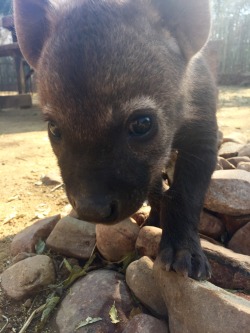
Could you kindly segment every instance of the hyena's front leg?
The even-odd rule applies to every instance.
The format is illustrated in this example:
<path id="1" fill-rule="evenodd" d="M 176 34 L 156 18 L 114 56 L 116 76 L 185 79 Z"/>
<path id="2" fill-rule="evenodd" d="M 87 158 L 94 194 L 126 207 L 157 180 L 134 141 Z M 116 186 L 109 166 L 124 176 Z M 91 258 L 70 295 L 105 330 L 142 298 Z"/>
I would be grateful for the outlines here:
<path id="1" fill-rule="evenodd" d="M 159 258 L 163 268 L 167 270 L 174 269 L 177 273 L 200 280 L 205 279 L 210 277 L 210 266 L 201 248 L 198 232 L 198 225 L 205 194 L 209 184 L 211 176 L 216 164 L 217 146 L 217 130 L 216 119 L 208 121 L 193 121 L 185 124 L 178 133 L 176 139 L 176 147 L 178 151 L 173 183 L 168 191 L 164 193 L 161 203 L 161 224 L 163 227 L 163 232 L 161 241 Z"/>

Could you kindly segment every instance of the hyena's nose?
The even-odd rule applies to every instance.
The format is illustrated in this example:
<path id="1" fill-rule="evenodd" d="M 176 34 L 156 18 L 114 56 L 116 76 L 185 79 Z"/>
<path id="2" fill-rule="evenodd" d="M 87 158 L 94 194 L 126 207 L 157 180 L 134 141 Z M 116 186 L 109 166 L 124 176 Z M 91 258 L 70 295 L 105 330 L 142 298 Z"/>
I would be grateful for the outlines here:
<path id="1" fill-rule="evenodd" d="M 71 201 L 73 207 L 76 211 L 80 219 L 90 222 L 105 223 L 113 222 L 117 221 L 118 215 L 118 202 L 114 200 L 110 200 L 107 198 L 98 198 L 100 199 L 95 198 L 91 199 L 83 198 L 79 199 L 73 198 L 69 201 Z"/>

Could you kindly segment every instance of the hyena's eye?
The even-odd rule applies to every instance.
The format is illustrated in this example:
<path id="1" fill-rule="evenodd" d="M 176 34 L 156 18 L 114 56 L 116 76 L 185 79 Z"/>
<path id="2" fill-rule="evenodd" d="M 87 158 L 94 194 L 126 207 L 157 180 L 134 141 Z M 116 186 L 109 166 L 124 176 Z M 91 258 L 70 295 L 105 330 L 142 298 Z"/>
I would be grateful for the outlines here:
<path id="1" fill-rule="evenodd" d="M 150 116 L 137 116 L 139 117 L 135 118 L 130 122 L 129 127 L 129 134 L 132 136 L 143 136 L 149 132 L 151 130 L 152 126 L 152 120 Z"/>
<path id="2" fill-rule="evenodd" d="M 61 139 L 61 132 L 59 128 L 58 127 L 55 122 L 49 121 L 48 124 L 48 128 L 49 132 L 53 137 L 54 138 L 58 140 Z"/>

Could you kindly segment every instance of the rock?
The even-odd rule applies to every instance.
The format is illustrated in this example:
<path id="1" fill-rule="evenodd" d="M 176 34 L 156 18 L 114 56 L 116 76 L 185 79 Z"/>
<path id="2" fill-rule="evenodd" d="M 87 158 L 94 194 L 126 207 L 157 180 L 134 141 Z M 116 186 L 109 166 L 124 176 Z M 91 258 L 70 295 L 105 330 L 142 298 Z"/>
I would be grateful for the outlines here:
<path id="1" fill-rule="evenodd" d="M 234 169 L 236 170 L 220 170 L 213 173 L 209 188 L 206 195 L 204 205 L 207 209 L 216 212 L 228 215 L 241 215 L 250 214 L 250 175 L 247 171 L 240 170 Z"/>
<path id="2" fill-rule="evenodd" d="M 96 240 L 95 224 L 82 221 L 69 216 L 66 216 L 59 221 L 47 240 L 46 243 L 49 248 L 56 252 L 69 257 L 73 257 L 81 259 L 87 259 L 90 257 L 95 246 Z"/>
<path id="3" fill-rule="evenodd" d="M 21 252 L 22 253 L 18 253 L 12 260 L 12 264 L 14 264 L 18 262 L 31 257 L 36 256 L 36 254 L 35 253 Z"/>
<path id="4" fill-rule="evenodd" d="M 157 262 L 154 266 L 154 275 L 160 289 L 169 312 L 169 329 L 171 333 L 229 333 L 248 332 L 250 325 L 250 302 L 232 294 L 207 282 L 199 282 L 189 278 L 185 278 L 173 272 L 165 272 Z"/>
<path id="5" fill-rule="evenodd" d="M 239 151 L 238 156 L 246 156 L 250 157 L 250 143 L 246 145 L 241 149 Z"/>
<path id="6" fill-rule="evenodd" d="M 220 148 L 219 151 L 218 155 L 227 159 L 228 158 L 234 157 L 239 155 L 239 151 L 245 146 L 242 144 L 231 142 L 225 142 L 227 143 L 223 143 Z"/>
<path id="7" fill-rule="evenodd" d="M 163 321 L 146 314 L 139 314 L 141 315 L 136 315 L 128 324 L 125 329 L 122 333 L 156 333 L 154 332 L 161 333 L 167 333 L 169 332 L 167 324 Z"/>
<path id="8" fill-rule="evenodd" d="M 248 223 L 237 231 L 229 242 L 228 244 L 228 248 L 238 253 L 244 254 L 250 256 L 250 222 L 248 222 Z"/>
<path id="9" fill-rule="evenodd" d="M 241 162 L 250 162 L 250 157 L 246 156 L 241 156 L 239 157 L 233 157 L 228 159 L 228 161 L 236 167 L 237 167 L 237 165 Z"/>
<path id="10" fill-rule="evenodd" d="M 239 164 L 238 162 L 237 169 L 239 169 L 244 170 L 250 172 L 250 162 L 240 162 Z"/>
<path id="11" fill-rule="evenodd" d="M 217 162 L 215 169 L 216 170 L 223 170 L 223 168 L 220 163 Z"/>
<path id="12" fill-rule="evenodd" d="M 129 316 L 134 306 L 133 300 L 125 283 L 123 275 L 113 271 L 105 270 L 98 270 L 87 274 L 87 276 L 78 280 L 71 288 L 69 293 L 65 297 L 59 307 L 56 317 L 56 323 L 60 333 L 70 333 L 75 332 L 75 328 L 88 317 L 96 318 L 98 317 L 102 318 L 102 320 L 77 330 L 80 333 L 91 333 L 95 332 L 102 333 L 118 333 L 123 331 L 128 321 Z M 120 321 L 118 324 L 112 324 L 109 316 L 109 312 L 114 302 L 118 313 L 118 317 Z"/>
<path id="13" fill-rule="evenodd" d="M 55 283 L 55 271 L 54 266 L 52 260 L 48 256 L 42 255 L 38 255 L 23 260 L 15 264 L 7 269 L 2 273 L 1 278 L 2 287 L 8 296 L 16 300 L 20 300 L 28 297 L 37 293 L 45 287 L 51 284 Z"/>
<path id="14" fill-rule="evenodd" d="M 237 254 L 221 246 L 216 245 L 202 239 L 201 243 L 203 250 L 208 258 L 211 266 L 212 266 L 212 275 L 211 282 L 221 287 L 229 289 L 238 289 L 250 291 L 250 257 L 245 255 Z M 161 228 L 149 227 L 144 227 L 139 234 L 138 241 L 140 238 L 140 246 L 138 250 L 141 255 L 149 255 L 154 258 L 157 256 L 159 244 L 162 232 Z M 147 229 L 144 232 L 143 229 Z"/>
<path id="15" fill-rule="evenodd" d="M 74 209 L 72 208 L 71 204 L 68 204 L 64 206 L 62 211 L 61 214 L 62 217 L 68 216 L 68 215 L 76 219 L 78 219 L 78 215 Z"/>
<path id="16" fill-rule="evenodd" d="M 136 222 L 139 226 L 143 225 L 148 217 L 151 210 L 151 207 L 149 206 L 142 206 L 136 213 L 132 215 L 132 217 Z"/>
<path id="17" fill-rule="evenodd" d="M 250 215 L 239 216 L 235 216 L 221 215 L 221 219 L 223 222 L 230 237 L 231 236 L 235 233 L 235 232 L 241 228 L 249 222 L 250 222 Z"/>
<path id="18" fill-rule="evenodd" d="M 233 132 L 228 135 L 224 135 L 223 142 L 223 143 L 228 142 L 232 142 L 240 144 L 245 144 L 243 145 L 247 144 L 247 137 L 241 133 L 239 132 Z"/>
<path id="19" fill-rule="evenodd" d="M 222 157 L 218 157 L 218 163 L 221 165 L 222 169 L 226 170 L 235 169 L 235 166 L 229 162 L 229 161 Z"/>
<path id="20" fill-rule="evenodd" d="M 203 211 L 201 214 L 199 226 L 199 232 L 215 239 L 219 239 L 221 235 L 225 232 L 225 227 L 222 221 L 218 218 L 214 216 Z"/>
<path id="21" fill-rule="evenodd" d="M 151 258 L 155 259 L 158 253 L 159 245 L 161 238 L 162 232 L 160 228 L 150 226 L 146 226 L 142 228 L 141 227 L 136 243 L 136 248 L 141 256 L 147 256 Z"/>
<path id="22" fill-rule="evenodd" d="M 41 180 L 43 184 L 48 186 L 53 185 L 58 185 L 62 183 L 63 183 L 62 179 L 60 175 L 56 173 L 50 173 L 46 175 L 42 175 Z"/>
<path id="23" fill-rule="evenodd" d="M 210 280 L 211 282 L 220 287 L 227 289 L 236 289 L 241 290 L 250 291 L 250 257 L 245 255 L 235 253 L 232 251 L 221 246 L 215 245 L 205 240 L 201 240 L 201 244 L 204 252 L 209 260 L 210 264 L 212 268 L 212 276 Z"/>
<path id="24" fill-rule="evenodd" d="M 145 305 L 152 313 L 162 317 L 162 316 L 166 316 L 167 310 L 163 300 L 160 292 L 155 282 L 155 279 L 153 275 L 153 261 L 145 256 L 140 259 L 131 263 L 128 267 L 126 271 L 126 281 L 129 287 L 144 306 Z"/>
<path id="25" fill-rule="evenodd" d="M 217 136 L 217 144 L 219 149 L 222 144 L 223 142 L 223 132 L 219 130 L 218 129 Z"/>
<path id="26" fill-rule="evenodd" d="M 51 217 L 43 219 L 38 221 L 32 225 L 26 228 L 15 236 L 11 244 L 11 255 L 15 257 L 18 253 L 27 252 L 34 253 L 35 251 L 35 247 L 39 240 L 46 240 L 52 231 L 59 220 L 60 219 L 60 215 L 56 215 Z"/>
<path id="27" fill-rule="evenodd" d="M 99 251 L 105 259 L 112 262 L 116 262 L 121 260 L 128 255 L 135 251 L 135 245 L 140 229 L 137 223 L 131 218 L 129 218 L 116 224 L 112 225 L 96 224 L 96 244 Z"/>

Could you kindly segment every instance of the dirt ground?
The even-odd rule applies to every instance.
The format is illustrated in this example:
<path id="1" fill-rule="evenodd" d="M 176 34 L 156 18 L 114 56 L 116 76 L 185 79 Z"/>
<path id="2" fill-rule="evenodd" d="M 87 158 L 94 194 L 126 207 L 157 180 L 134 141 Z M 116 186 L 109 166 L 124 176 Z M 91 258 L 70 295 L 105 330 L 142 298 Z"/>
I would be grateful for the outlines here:
<path id="1" fill-rule="evenodd" d="M 54 186 L 48 186 L 42 185 L 40 180 L 41 176 L 53 172 L 58 174 L 57 164 L 49 143 L 46 131 L 46 125 L 43 121 L 39 108 L 36 104 L 32 109 L 10 109 L 0 111 L 0 224 L 0 273 L 10 264 L 10 244 L 13 236 L 40 218 L 60 213 L 68 202 L 62 187 L 54 191 Z M 226 88 L 224 87 L 220 89 L 220 97 L 218 115 L 218 122 L 221 130 L 226 134 L 233 132 L 242 132 L 250 141 L 250 88 Z M 0 292 L 0 315 L 5 314 L 9 304 Z M 8 332 L 18 332 L 20 328 L 20 322 L 10 324 Z M 18 316 L 22 319 L 22 307 L 11 307 L 12 311 L 17 311 L 21 312 Z M 0 317 L 0 330 L 3 325 L 2 319 Z M 10 310 L 8 310 L 8 315 L 11 315 Z"/>

